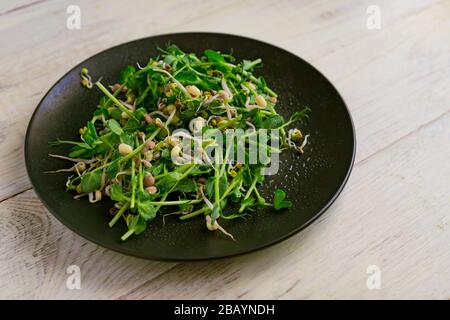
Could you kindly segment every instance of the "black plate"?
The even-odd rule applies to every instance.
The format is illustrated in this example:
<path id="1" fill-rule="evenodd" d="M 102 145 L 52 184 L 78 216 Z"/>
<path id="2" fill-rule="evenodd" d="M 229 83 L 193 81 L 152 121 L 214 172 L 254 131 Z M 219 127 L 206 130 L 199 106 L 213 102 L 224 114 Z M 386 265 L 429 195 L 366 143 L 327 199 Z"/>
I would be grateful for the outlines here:
<path id="1" fill-rule="evenodd" d="M 107 248 L 130 255 L 151 259 L 166 260 L 195 260 L 224 257 L 245 253 L 268 246 L 287 238 L 307 226 L 325 211 L 333 202 L 341 191 L 349 176 L 353 164 L 355 152 L 355 138 L 353 124 L 348 110 L 342 98 L 333 86 L 320 72 L 300 58 L 284 50 L 263 42 L 238 36 L 212 33 L 182 33 L 157 36 L 134 41 L 104 51 L 84 61 L 64 75 L 49 91 L 36 108 L 28 127 L 25 143 L 25 155 L 28 174 L 38 196 L 55 217 L 72 230 L 87 239 Z M 253 59 L 261 57 L 264 63 L 262 71 L 267 82 L 279 95 L 279 112 L 286 117 L 308 104 L 313 111 L 310 119 L 302 127 L 302 131 L 311 134 L 305 155 L 299 156 L 288 150 L 282 154 L 279 174 L 266 178 L 262 192 L 267 198 L 276 187 L 284 188 L 295 207 L 283 212 L 260 210 L 254 213 L 246 220 L 222 221 L 223 226 L 236 237 L 236 243 L 219 232 L 208 231 L 202 218 L 182 222 L 173 216 L 166 217 L 164 226 L 161 217 L 157 218 L 143 235 L 121 242 L 120 237 L 126 230 L 126 225 L 119 223 L 111 230 L 106 224 L 111 218 L 108 212 L 112 202 L 105 201 L 92 205 L 86 200 L 72 200 L 72 194 L 65 192 L 66 174 L 45 174 L 44 171 L 67 167 L 67 162 L 51 158 L 47 155 L 50 151 L 61 154 L 67 154 L 67 148 L 49 148 L 47 142 L 56 138 L 77 139 L 79 130 L 91 117 L 101 95 L 98 89 L 87 90 L 80 86 L 79 74 L 81 67 L 86 66 L 94 78 L 103 77 L 103 83 L 113 83 L 117 81 L 118 73 L 124 66 L 138 62 L 144 66 L 149 57 L 157 54 L 156 46 L 163 46 L 169 42 L 177 44 L 182 50 L 199 54 L 208 48 L 230 53 L 231 48 L 238 59 Z"/>

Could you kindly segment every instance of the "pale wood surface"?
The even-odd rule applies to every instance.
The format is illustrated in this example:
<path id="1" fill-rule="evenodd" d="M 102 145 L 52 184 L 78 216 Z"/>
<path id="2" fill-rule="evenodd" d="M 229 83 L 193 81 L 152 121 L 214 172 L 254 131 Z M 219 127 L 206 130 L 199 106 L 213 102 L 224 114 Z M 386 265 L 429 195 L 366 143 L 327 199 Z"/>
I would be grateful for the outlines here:
<path id="1" fill-rule="evenodd" d="M 213 1 L 95 1 L 7 0 L 0 3 L 0 71 L 2 78 L 0 85 L 0 147 L 0 298 L 257 298 L 450 298 L 450 40 L 450 1 Z M 337 202 L 313 225 L 287 241 L 265 250 L 240 257 L 201 263 L 161 263 L 132 258 L 103 249 L 75 235 L 52 217 L 35 196 L 25 172 L 22 146 L 27 123 L 33 110 L 47 89 L 72 66 L 97 52 L 123 42 L 151 35 L 180 31 L 216 31 L 240 34 L 260 39 L 285 48 L 311 62 L 335 84 L 351 109 L 357 132 L 358 150 L 355 168 L 346 188 Z M 78 4 L 82 12 L 82 30 L 66 30 L 66 9 L 69 4 Z M 82 290 L 66 290 L 66 268 L 73 264 L 81 266 Z M 366 7 L 378 3 L 382 14 L 382 30 L 367 30 Z M 368 290 L 366 268 L 370 265 L 378 265 L 382 273 L 381 290 Z"/>

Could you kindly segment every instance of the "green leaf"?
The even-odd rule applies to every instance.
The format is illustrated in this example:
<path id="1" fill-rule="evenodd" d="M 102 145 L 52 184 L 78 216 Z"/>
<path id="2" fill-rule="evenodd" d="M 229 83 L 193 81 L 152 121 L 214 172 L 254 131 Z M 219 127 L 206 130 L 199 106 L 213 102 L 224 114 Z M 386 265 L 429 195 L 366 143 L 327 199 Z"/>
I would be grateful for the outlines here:
<path id="1" fill-rule="evenodd" d="M 288 208 L 292 207 L 292 203 L 293 202 L 284 200 L 286 197 L 286 193 L 281 189 L 277 189 L 274 193 L 274 207 L 276 210 L 280 210 L 284 208 Z"/>
<path id="2" fill-rule="evenodd" d="M 125 202 L 126 200 L 126 199 L 122 191 L 122 190 L 121 186 L 117 184 L 113 184 L 110 189 L 110 196 L 112 200 L 119 202 Z"/>
<path id="3" fill-rule="evenodd" d="M 208 49 L 204 51 L 204 55 L 208 58 L 209 61 L 216 62 L 224 62 L 225 60 L 225 58 L 221 54 L 216 51 L 209 49 Z"/>
<path id="4" fill-rule="evenodd" d="M 140 216 L 142 215 L 137 215 L 133 217 L 129 226 L 130 231 L 132 229 L 133 229 L 135 234 L 137 235 L 140 234 L 146 230 L 147 224 L 145 220 Z"/>
<path id="5" fill-rule="evenodd" d="M 262 87 L 267 87 L 267 84 L 265 79 L 261 76 L 257 79 L 260 81 Z"/>
<path id="6" fill-rule="evenodd" d="M 196 83 L 198 82 L 198 78 L 195 72 L 191 70 L 186 70 L 188 71 L 183 71 L 179 73 L 176 77 L 177 80 L 183 83 Z"/>
<path id="7" fill-rule="evenodd" d="M 119 80 L 121 84 L 125 84 L 132 76 L 136 70 L 133 66 L 127 65 L 120 73 Z"/>
<path id="8" fill-rule="evenodd" d="M 301 111 L 296 112 L 290 117 L 289 122 L 294 122 L 299 120 L 303 118 L 308 118 L 311 111 L 312 110 L 308 107 L 306 107 Z"/>
<path id="9" fill-rule="evenodd" d="M 131 133 L 138 130 L 140 127 L 140 123 L 138 120 L 131 118 L 130 118 L 125 125 L 124 124 L 123 130 L 128 133 Z"/>
<path id="10" fill-rule="evenodd" d="M 108 167 L 106 170 L 107 175 L 109 179 L 113 179 L 119 171 L 119 163 L 117 162 L 112 162 Z"/>
<path id="11" fill-rule="evenodd" d="M 193 180 L 189 179 L 184 179 L 178 183 L 176 189 L 176 191 L 180 191 L 185 193 L 196 192 L 197 190 L 197 186 L 195 182 Z"/>
<path id="12" fill-rule="evenodd" d="M 142 107 L 138 108 L 134 113 L 134 114 L 138 120 L 143 120 L 145 116 L 147 113 L 146 109 Z"/>
<path id="13" fill-rule="evenodd" d="M 137 204 L 137 208 L 140 216 L 146 221 L 153 220 L 156 216 L 156 208 L 152 205 L 151 205 L 150 201 L 142 201 L 138 200 Z"/>
<path id="14" fill-rule="evenodd" d="M 181 178 L 182 174 L 178 172 L 170 172 L 169 174 L 165 175 L 162 179 L 157 182 L 157 186 L 161 194 L 169 191 Z"/>
<path id="15" fill-rule="evenodd" d="M 246 199 L 241 202 L 241 206 L 239 210 L 239 212 L 241 212 L 248 207 L 249 207 L 255 204 L 255 199 L 252 197 L 250 197 Z"/>
<path id="16" fill-rule="evenodd" d="M 178 46 L 174 44 L 171 44 L 167 46 L 166 50 L 171 54 L 176 56 L 179 55 L 183 55 L 184 53 Z"/>
<path id="17" fill-rule="evenodd" d="M 111 113 L 111 117 L 117 120 L 120 120 L 121 118 L 122 111 L 120 109 L 116 108 L 114 109 L 113 109 Z"/>
<path id="18" fill-rule="evenodd" d="M 83 155 L 83 154 L 88 150 L 83 148 L 77 147 L 75 147 L 72 152 L 70 152 L 68 156 L 72 158 L 77 158 Z"/>
<path id="19" fill-rule="evenodd" d="M 109 100 L 106 96 L 102 96 L 100 99 L 98 104 L 98 108 L 106 108 L 107 106 L 107 101 Z"/>
<path id="20" fill-rule="evenodd" d="M 242 62 L 242 67 L 244 71 L 249 71 L 253 70 L 254 67 L 260 64 L 261 64 L 261 59 L 257 59 L 253 61 L 244 59 Z"/>
<path id="21" fill-rule="evenodd" d="M 109 119 L 106 124 L 109 129 L 114 133 L 120 136 L 123 132 L 122 128 L 118 122 L 114 119 Z"/>
<path id="22" fill-rule="evenodd" d="M 85 142 L 91 146 L 93 146 L 94 142 L 98 139 L 98 135 L 96 129 L 94 125 L 90 120 L 87 124 L 87 129 L 85 133 L 84 133 L 82 137 Z"/>
<path id="23" fill-rule="evenodd" d="M 243 177 L 243 185 L 246 187 L 250 186 L 252 184 L 253 180 L 251 171 L 249 166 L 247 165 L 244 169 L 242 177 Z"/>
<path id="24" fill-rule="evenodd" d="M 160 154 L 160 157 L 163 159 L 167 160 L 171 160 L 171 154 L 169 149 L 163 149 Z"/>
<path id="25" fill-rule="evenodd" d="M 242 67 L 244 71 L 246 71 L 252 69 L 253 65 L 252 66 L 252 61 L 248 60 L 245 60 L 245 58 L 242 62 Z"/>
<path id="26" fill-rule="evenodd" d="M 120 142 L 126 144 L 131 145 L 129 146 L 134 147 L 134 137 L 130 134 L 124 133 L 120 135 Z"/>
<path id="27" fill-rule="evenodd" d="M 191 109 L 187 109 L 181 113 L 181 118 L 184 122 L 188 122 L 195 117 L 196 113 L 196 111 Z"/>
<path id="28" fill-rule="evenodd" d="M 207 173 L 211 171 L 211 167 L 208 165 L 198 165 L 194 167 L 190 173 L 190 176 L 196 176 L 201 175 Z"/>
<path id="29" fill-rule="evenodd" d="M 154 176 L 156 176 L 162 173 L 164 169 L 164 164 L 162 163 L 151 167 L 148 169 L 146 170 L 148 171 Z"/>
<path id="30" fill-rule="evenodd" d="M 282 116 L 278 115 L 271 115 L 263 121 L 262 126 L 263 128 L 268 129 L 275 129 L 280 127 L 284 124 L 284 120 Z"/>
<path id="31" fill-rule="evenodd" d="M 190 204 L 186 203 L 182 204 L 179 205 L 179 210 L 185 212 L 191 212 L 193 210 L 194 206 Z"/>
<path id="32" fill-rule="evenodd" d="M 244 125 L 245 128 L 247 126 L 246 122 L 249 117 L 252 119 L 252 122 L 256 128 L 262 127 L 263 120 L 263 116 L 259 109 L 256 108 L 248 112 L 246 116 L 241 118 L 243 119 L 241 121 Z"/>
<path id="33" fill-rule="evenodd" d="M 214 183 L 215 177 L 213 176 L 208 179 L 206 185 L 206 191 L 207 195 L 211 200 L 214 196 L 215 188 Z M 226 176 L 221 176 L 219 179 L 219 194 L 223 194 L 227 188 L 228 186 L 228 182 Z"/>
<path id="34" fill-rule="evenodd" d="M 101 185 L 101 172 L 99 171 L 92 171 L 94 172 L 89 172 L 82 175 L 81 180 L 81 188 L 83 192 L 88 193 L 96 191 Z"/>
<path id="35" fill-rule="evenodd" d="M 96 110 L 93 115 L 95 116 L 99 116 L 103 115 L 105 118 L 109 117 L 109 113 L 107 109 L 103 108 L 100 108 Z"/>
<path id="36" fill-rule="evenodd" d="M 166 55 L 164 59 L 164 62 L 167 64 L 171 64 L 178 59 L 173 55 L 169 55 L 171 54 L 167 55 Z"/>
<path id="37" fill-rule="evenodd" d="M 239 202 L 242 197 L 242 192 L 241 192 L 239 187 L 241 186 L 238 186 L 238 188 L 236 188 L 231 192 L 230 197 L 231 201 L 237 203 L 235 202 Z"/>
<path id="38" fill-rule="evenodd" d="M 256 179 L 257 177 L 257 181 L 261 183 L 263 182 L 265 178 L 264 173 L 265 168 L 260 166 L 257 167 L 253 169 L 253 174 Z"/>

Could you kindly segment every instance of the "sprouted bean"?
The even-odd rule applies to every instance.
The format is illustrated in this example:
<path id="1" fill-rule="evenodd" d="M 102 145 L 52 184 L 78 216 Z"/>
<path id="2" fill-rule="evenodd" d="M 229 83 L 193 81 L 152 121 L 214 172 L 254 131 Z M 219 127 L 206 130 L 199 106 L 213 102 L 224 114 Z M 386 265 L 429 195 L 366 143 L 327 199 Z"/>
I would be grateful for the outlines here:
<path id="1" fill-rule="evenodd" d="M 83 86 L 90 89 L 93 87 L 92 80 L 89 74 L 87 73 L 89 72 L 87 68 L 83 67 L 85 68 L 82 68 L 80 73 L 81 81 L 82 86 Z"/>

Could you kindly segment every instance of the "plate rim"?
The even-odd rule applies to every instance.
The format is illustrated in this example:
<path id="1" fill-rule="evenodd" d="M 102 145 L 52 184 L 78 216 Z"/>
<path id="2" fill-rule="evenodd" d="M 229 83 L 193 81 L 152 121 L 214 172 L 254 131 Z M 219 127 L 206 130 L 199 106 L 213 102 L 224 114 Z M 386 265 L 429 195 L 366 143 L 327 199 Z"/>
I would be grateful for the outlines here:
<path id="1" fill-rule="evenodd" d="M 240 256 L 245 254 L 249 254 L 272 246 L 278 244 L 305 229 L 309 226 L 327 211 L 340 195 L 347 183 L 353 169 L 356 155 L 356 134 L 354 122 L 346 101 L 341 94 L 329 79 L 316 67 L 296 54 L 288 50 L 262 40 L 236 34 L 216 32 L 190 31 L 184 32 L 177 32 L 157 34 L 132 40 L 114 45 L 98 52 L 88 57 L 74 66 L 61 76 L 56 81 L 45 93 L 35 108 L 30 118 L 28 123 L 24 141 L 24 157 L 27 174 L 36 195 L 45 207 L 57 220 L 74 233 L 91 242 L 101 247 L 123 254 L 137 258 L 156 261 L 175 262 L 202 261 L 214 260 Z M 57 85 L 69 74 L 76 69 L 81 67 L 86 61 L 94 58 L 102 54 L 107 51 L 123 46 L 127 46 L 133 43 L 148 40 L 159 37 L 169 36 L 178 36 L 179 35 L 201 35 L 234 37 L 273 47 L 296 57 L 313 69 L 331 85 L 339 97 L 342 101 L 351 126 L 352 140 L 352 153 L 350 162 L 346 173 L 339 187 L 330 200 L 312 217 L 300 226 L 278 238 L 262 245 L 241 252 L 205 257 L 179 258 L 171 258 L 142 253 L 102 243 L 69 223 L 60 215 L 48 205 L 35 183 L 31 177 L 30 156 L 30 137 L 35 118 L 43 102 Z"/>

